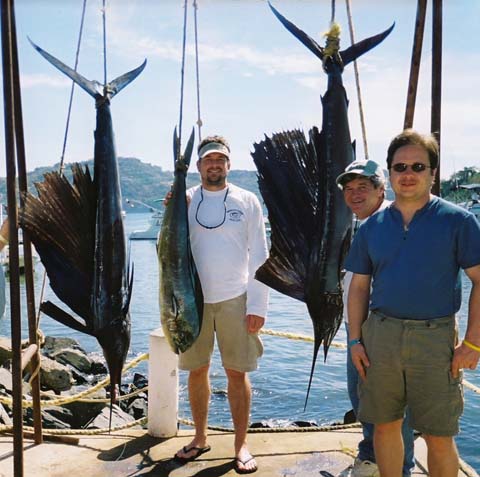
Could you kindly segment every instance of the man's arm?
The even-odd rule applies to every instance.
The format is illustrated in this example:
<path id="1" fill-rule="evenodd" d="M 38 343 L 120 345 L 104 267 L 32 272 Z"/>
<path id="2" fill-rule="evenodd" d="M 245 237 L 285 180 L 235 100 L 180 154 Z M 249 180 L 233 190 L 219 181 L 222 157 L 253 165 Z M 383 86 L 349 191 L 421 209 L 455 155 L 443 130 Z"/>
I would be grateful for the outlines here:
<path id="1" fill-rule="evenodd" d="M 472 282 L 472 287 L 469 300 L 468 317 L 467 329 L 464 340 L 456 347 L 452 361 L 451 370 L 453 377 L 458 377 L 459 369 L 476 369 L 480 356 L 480 264 L 464 270 Z"/>
<path id="2" fill-rule="evenodd" d="M 349 333 L 349 338 L 350 342 L 357 339 L 361 339 L 361 327 L 363 322 L 367 319 L 370 293 L 370 288 L 371 276 L 358 274 L 354 273 L 352 279 L 349 290 L 348 301 Z M 363 380 L 366 377 L 365 370 L 370 364 L 362 343 L 358 343 L 350 347 L 352 361 Z"/>

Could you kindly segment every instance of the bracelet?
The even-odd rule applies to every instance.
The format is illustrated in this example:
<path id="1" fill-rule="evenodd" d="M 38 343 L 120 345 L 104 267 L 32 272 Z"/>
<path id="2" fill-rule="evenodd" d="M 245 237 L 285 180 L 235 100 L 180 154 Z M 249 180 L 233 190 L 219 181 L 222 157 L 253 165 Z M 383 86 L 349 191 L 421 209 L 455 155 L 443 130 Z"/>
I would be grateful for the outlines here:
<path id="1" fill-rule="evenodd" d="M 362 343 L 360 338 L 356 338 L 358 339 L 353 339 L 349 341 L 348 342 L 348 349 L 349 349 L 353 346 L 357 344 L 361 344 Z"/>
<path id="2" fill-rule="evenodd" d="M 4 236 L 0 234 L 0 243 L 5 244 L 3 245 L 8 245 L 8 241 Z"/>
<path id="3" fill-rule="evenodd" d="M 477 346 L 465 339 L 463 340 L 463 344 L 470 348 L 471 349 L 475 351 L 480 352 L 480 346 Z"/>

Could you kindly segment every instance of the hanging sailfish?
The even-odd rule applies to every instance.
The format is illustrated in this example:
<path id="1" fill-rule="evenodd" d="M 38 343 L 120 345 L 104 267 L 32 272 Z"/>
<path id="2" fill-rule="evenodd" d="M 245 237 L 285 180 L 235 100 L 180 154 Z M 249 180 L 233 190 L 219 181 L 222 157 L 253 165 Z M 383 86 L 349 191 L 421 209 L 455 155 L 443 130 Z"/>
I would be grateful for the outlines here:
<path id="1" fill-rule="evenodd" d="M 33 43 L 35 49 L 52 64 L 69 77 L 96 100 L 96 120 L 93 181 L 87 165 L 85 172 L 79 165 L 72 166 L 73 184 L 57 172 L 46 174 L 44 182 L 37 184 L 38 198 L 28 194 L 21 216 L 21 224 L 28 233 L 38 252 L 49 278 L 51 287 L 59 299 L 82 319 L 83 323 L 50 301 L 41 304 L 41 311 L 69 327 L 95 337 L 101 346 L 108 366 L 111 383 L 111 405 L 115 400 L 130 342 L 130 324 L 129 307 L 132 290 L 133 274 L 128 265 L 122 215 L 120 183 L 110 108 L 110 100 L 143 71 L 146 61 L 139 67 L 117 78 L 104 86 L 95 81 L 89 81 Z"/>
<path id="2" fill-rule="evenodd" d="M 268 211 L 269 221 L 271 225 L 271 246 L 269 258 L 256 274 L 258 280 L 284 294 L 305 302 L 313 324 L 315 345 L 307 395 L 310 389 L 319 346 L 323 343 L 325 360 L 330 345 L 341 323 L 343 309 L 340 270 L 350 244 L 352 216 L 335 181 L 336 177 L 355 159 L 355 151 L 350 136 L 348 120 L 348 101 L 342 81 L 343 67 L 377 45 L 390 33 L 394 26 L 380 34 L 357 43 L 343 51 L 339 51 L 339 28 L 334 26 L 327 36 L 326 48 L 319 46 L 315 41 L 280 14 L 271 4 L 273 12 L 283 25 L 321 60 L 328 79 L 328 89 L 322 98 L 323 112 L 322 131 L 314 127 L 309 131 L 308 143 L 303 132 L 297 130 L 276 134 L 255 145 L 252 155 L 259 173 L 259 187 Z"/>
<path id="3" fill-rule="evenodd" d="M 203 308 L 203 296 L 200 282 L 191 251 L 189 235 L 188 216 L 188 206 L 186 196 L 186 177 L 188 168 L 190 164 L 194 140 L 193 130 L 183 155 L 179 148 L 179 140 L 176 129 L 174 135 L 174 182 L 172 188 L 172 196 L 166 207 L 158 242 L 159 282 L 159 296 L 162 327 L 172 349 L 175 353 L 184 352 L 192 345 L 200 333 Z"/>

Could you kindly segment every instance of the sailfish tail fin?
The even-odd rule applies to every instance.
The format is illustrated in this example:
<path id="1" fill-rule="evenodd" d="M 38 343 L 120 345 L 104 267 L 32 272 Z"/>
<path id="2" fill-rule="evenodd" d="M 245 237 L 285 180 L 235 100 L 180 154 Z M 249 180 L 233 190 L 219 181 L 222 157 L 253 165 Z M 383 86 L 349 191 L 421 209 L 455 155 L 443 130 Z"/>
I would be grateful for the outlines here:
<path id="1" fill-rule="evenodd" d="M 103 97 L 105 93 L 105 89 L 103 85 L 97 81 L 87 79 L 71 68 L 47 52 L 37 45 L 29 38 L 28 38 L 35 50 L 39 53 L 49 62 L 71 79 L 90 95 L 94 98 Z M 142 72 L 146 65 L 146 59 L 139 67 L 118 77 L 105 86 L 110 98 L 111 98 L 119 92 L 137 77 Z"/>
<path id="2" fill-rule="evenodd" d="M 381 33 L 358 42 L 346 49 L 341 51 L 340 54 L 345 65 L 353 61 L 379 44 L 390 34 L 396 24 L 394 22 L 388 29 Z"/>
<path id="3" fill-rule="evenodd" d="M 379 44 L 390 34 L 396 24 L 394 22 L 388 29 L 381 33 L 356 43 L 345 50 L 340 51 L 340 55 L 345 66 Z M 319 45 L 316 41 L 287 19 L 276 10 L 269 1 L 269 5 L 272 11 L 279 20 L 285 27 L 289 31 L 301 42 L 320 59 L 323 60 L 326 53 L 324 48 Z"/>

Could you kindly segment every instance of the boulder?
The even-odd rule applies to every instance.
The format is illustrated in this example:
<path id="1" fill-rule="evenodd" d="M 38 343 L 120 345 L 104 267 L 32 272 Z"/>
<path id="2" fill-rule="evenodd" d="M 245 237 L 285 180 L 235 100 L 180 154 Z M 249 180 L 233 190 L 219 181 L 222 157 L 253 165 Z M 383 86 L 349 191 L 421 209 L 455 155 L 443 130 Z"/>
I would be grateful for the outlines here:
<path id="1" fill-rule="evenodd" d="M 73 348 L 85 353 L 86 352 L 82 349 L 77 341 L 71 338 L 65 337 L 56 337 L 46 336 L 45 339 L 44 345 L 42 349 L 44 355 L 50 357 L 54 354 L 64 349 Z"/>
<path id="2" fill-rule="evenodd" d="M 109 406 L 105 406 L 102 411 L 87 427 L 87 429 L 109 429 L 110 410 Z M 126 423 L 133 422 L 134 418 L 130 415 L 121 410 L 117 405 L 113 405 L 112 414 L 111 428 L 125 425 Z M 140 426 L 135 426 L 131 428 L 135 428 L 140 429 Z"/>
<path id="3" fill-rule="evenodd" d="M 0 366 L 1 366 L 10 359 L 12 358 L 12 354 L 11 341 L 8 337 L 0 336 Z"/>
<path id="4" fill-rule="evenodd" d="M 100 374 L 103 375 L 107 374 L 108 372 L 106 365 L 101 361 L 95 358 L 91 359 L 92 363 L 92 366 L 90 372 L 91 374 L 98 375 Z"/>
<path id="5" fill-rule="evenodd" d="M 105 406 L 105 402 L 90 402 L 74 401 L 63 406 L 71 412 L 73 417 L 72 426 L 74 428 L 82 428 L 99 414 Z M 106 398 L 106 390 L 103 388 L 87 396 L 89 398 Z M 79 393 L 86 388 L 76 387 L 70 390 L 68 394 L 72 394 L 73 395 Z"/>
<path id="6" fill-rule="evenodd" d="M 56 392 L 59 392 L 71 389 L 73 377 L 71 371 L 65 366 L 47 357 L 43 356 L 42 355 L 41 360 L 40 380 L 42 388 L 50 389 Z"/>
<path id="7" fill-rule="evenodd" d="M 6 425 L 9 426 L 13 424 L 13 422 L 7 411 L 4 406 L 0 403 L 0 424 Z"/>
<path id="8" fill-rule="evenodd" d="M 88 356 L 85 353 L 78 349 L 72 348 L 66 348 L 56 352 L 51 353 L 49 357 L 62 364 L 66 365 L 70 365 L 74 367 L 78 370 L 83 373 L 90 373 L 92 366 L 92 362 Z"/>
<path id="9" fill-rule="evenodd" d="M 147 416 L 148 411 L 148 407 L 146 399 L 143 399 L 139 397 L 133 401 L 128 407 L 127 411 L 135 420 L 140 419 L 146 416 Z"/>
<path id="10" fill-rule="evenodd" d="M 12 393 L 12 373 L 8 370 L 5 368 L 0 368 L 0 390 L 4 391 L 7 393 L 11 395 Z"/>
<path id="11" fill-rule="evenodd" d="M 42 427 L 46 429 L 70 429 L 71 427 L 69 424 L 58 418 L 49 412 L 43 409 L 41 413 L 42 419 Z M 26 425 L 33 426 L 33 411 L 31 407 L 25 409 L 24 414 L 24 421 Z"/>

